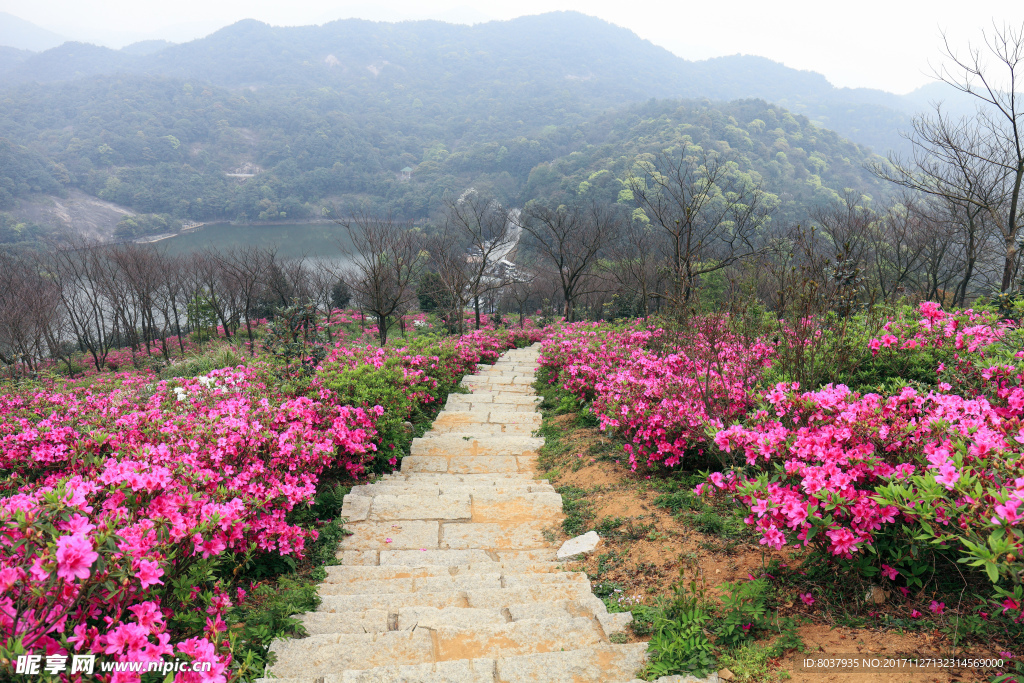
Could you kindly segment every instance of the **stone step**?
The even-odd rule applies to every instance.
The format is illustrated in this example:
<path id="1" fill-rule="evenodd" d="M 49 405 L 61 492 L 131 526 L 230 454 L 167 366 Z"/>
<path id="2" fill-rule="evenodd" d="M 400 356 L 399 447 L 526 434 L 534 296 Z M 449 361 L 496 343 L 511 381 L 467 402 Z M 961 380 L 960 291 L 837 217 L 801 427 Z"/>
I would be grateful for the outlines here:
<path id="1" fill-rule="evenodd" d="M 397 617 L 397 630 L 410 630 L 416 628 L 422 628 L 435 629 L 443 626 L 461 629 L 475 629 L 481 626 L 505 624 L 509 622 L 502 610 L 496 609 L 480 609 L 457 607 L 452 607 L 441 609 L 429 607 L 407 607 L 399 609 Z M 568 616 L 568 612 L 557 616 Z"/>
<path id="2" fill-rule="evenodd" d="M 521 386 L 526 388 L 532 392 L 532 385 L 535 381 L 533 377 L 513 377 L 499 375 L 487 374 L 465 375 L 462 380 L 462 384 L 487 384 L 499 387 L 503 390 L 508 386 Z"/>
<path id="3" fill-rule="evenodd" d="M 446 404 L 446 410 L 448 405 L 458 405 L 462 403 L 487 404 L 492 404 L 496 406 L 503 406 L 512 405 L 527 406 L 533 409 L 543 400 L 538 396 L 517 394 L 500 397 L 498 392 L 491 392 L 481 391 L 470 394 L 459 394 L 455 393 L 449 394 Z"/>
<path id="4" fill-rule="evenodd" d="M 468 382 L 463 381 L 462 386 L 470 390 L 471 393 L 477 390 L 490 391 L 496 391 L 498 396 L 509 395 L 532 396 L 536 394 L 532 386 L 523 384 L 494 384 L 482 381 Z"/>
<path id="5" fill-rule="evenodd" d="M 503 549 L 520 550 L 549 548 L 550 542 L 545 540 L 543 532 L 552 525 L 552 521 L 547 521 L 464 523 L 444 523 L 440 525 L 440 549 L 475 549 L 496 550 Z"/>
<path id="6" fill-rule="evenodd" d="M 392 577 L 375 579 L 367 578 L 357 581 L 334 581 L 328 580 L 318 586 L 318 592 L 321 596 L 393 593 L 438 592 L 491 588 L 515 588 L 551 584 L 576 584 L 589 586 L 589 581 L 585 574 L 578 572 L 488 572 L 482 571 L 453 574 L 436 571 L 424 576 L 420 570 L 405 570 L 404 574 L 416 574 L 411 576 L 402 576 L 400 572 L 393 572 Z"/>
<path id="7" fill-rule="evenodd" d="M 463 565 L 430 565 L 416 566 L 394 565 L 358 566 L 333 565 L 325 567 L 326 573 L 325 583 L 357 583 L 363 581 L 376 581 L 400 579 L 459 576 L 470 574 L 477 575 L 497 572 L 502 574 L 545 573 L 556 573 L 561 571 L 559 563 L 538 562 L 528 563 L 499 563 L 490 561 Z"/>
<path id="8" fill-rule="evenodd" d="M 554 489 L 531 492 L 527 486 L 511 492 L 488 486 L 465 490 L 461 493 L 434 494 L 430 488 L 421 495 L 406 493 L 400 487 L 397 494 L 378 494 L 372 497 L 347 494 L 340 512 L 350 522 L 365 521 L 387 521 L 422 520 L 492 522 L 529 521 L 540 519 L 561 519 L 562 497 L 554 493 Z"/>
<path id="9" fill-rule="evenodd" d="M 471 496 L 467 493 L 430 496 L 402 494 L 393 495 L 379 494 L 372 497 L 367 519 L 371 521 L 419 520 L 469 520 L 471 516 Z"/>
<path id="10" fill-rule="evenodd" d="M 362 670 L 350 670 L 338 675 L 326 675 L 321 682 L 317 682 L 310 679 L 309 683 L 494 683 L 495 679 L 495 663 L 493 659 L 482 658 L 474 660 L 457 660 L 415 665 L 395 665 Z M 276 680 L 266 683 L 281 683 Z"/>
<path id="11" fill-rule="evenodd" d="M 563 617 L 540 620 L 526 620 L 508 623 L 481 623 L 468 628 L 440 623 L 435 628 L 356 634 L 341 633 L 312 635 L 302 639 L 279 640 L 272 643 L 270 651 L 277 655 L 277 663 L 271 668 L 276 676 L 312 676 L 332 674 L 349 669 L 365 669 L 375 667 L 503 657 L 534 653 L 555 652 L 601 644 L 603 634 L 593 619 Z"/>
<path id="12" fill-rule="evenodd" d="M 431 484 L 439 486 L 493 486 L 497 487 L 506 486 L 541 485 L 550 484 L 547 480 L 537 479 L 530 475 L 517 473 L 465 473 L 461 474 L 451 473 L 403 473 L 385 476 L 380 482 L 400 482 L 412 484 Z"/>
<path id="13" fill-rule="evenodd" d="M 484 565 L 488 562 L 499 564 L 530 564 L 540 562 L 554 562 L 556 558 L 556 550 L 552 548 L 525 550 L 508 550 L 492 551 L 477 548 L 473 549 L 397 550 L 379 551 L 379 565 L 398 565 L 415 566 L 432 565 L 455 566 L 470 564 Z"/>
<path id="14" fill-rule="evenodd" d="M 445 410 L 438 414 L 433 423 L 432 430 L 452 425 L 505 424 L 521 424 L 540 425 L 542 417 L 539 413 L 533 412 L 525 413 L 501 409 L 499 406 L 476 411 L 452 410 Z"/>
<path id="15" fill-rule="evenodd" d="M 410 453 L 414 456 L 465 456 L 469 455 L 508 456 L 535 455 L 544 444 L 543 437 L 534 437 L 529 434 L 513 435 L 478 435 L 467 438 L 457 435 L 432 433 L 427 436 L 413 439 Z"/>
<path id="16" fill-rule="evenodd" d="M 271 670 L 276 677 L 313 677 L 342 672 L 347 669 L 360 669 L 397 664 L 419 664 L 433 661 L 433 645 L 430 630 L 390 631 L 360 634 L 320 634 L 301 639 L 277 640 L 270 645 L 270 652 L 276 654 L 277 659 Z"/>
<path id="17" fill-rule="evenodd" d="M 369 498 L 376 495 L 398 495 L 431 496 L 488 494 L 503 495 L 548 492 L 555 491 L 550 484 L 542 484 L 535 480 L 516 480 L 498 485 L 487 483 L 454 482 L 447 484 L 416 483 L 403 480 L 384 480 L 374 484 L 353 487 L 347 496 Z"/>
<path id="18" fill-rule="evenodd" d="M 588 587 L 577 583 L 538 584 L 513 588 L 481 588 L 440 592 L 390 593 L 340 595 L 324 595 L 317 613 L 340 613 L 353 612 L 364 613 L 371 610 L 383 610 L 393 614 L 403 607 L 431 607 L 439 609 L 450 607 L 460 608 L 464 607 L 499 610 L 524 603 L 548 603 L 568 600 L 577 601 L 593 597 Z"/>
<path id="19" fill-rule="evenodd" d="M 389 614 L 387 610 L 379 609 L 370 609 L 357 612 L 324 613 L 320 612 L 309 612 L 297 616 L 309 635 L 337 633 L 346 633 L 353 634 L 389 631 Z"/>
<path id="20" fill-rule="evenodd" d="M 341 550 L 432 549 L 439 548 L 440 526 L 439 521 L 423 521 L 414 520 L 398 522 L 374 522 L 366 521 L 347 525 L 346 529 L 353 533 L 340 541 Z"/>
<path id="21" fill-rule="evenodd" d="M 506 522 L 540 520 L 547 520 L 551 523 L 559 522 L 562 518 L 562 497 L 555 492 L 502 493 L 479 491 L 471 495 L 471 518 L 473 522 Z"/>
<path id="22" fill-rule="evenodd" d="M 499 658 L 496 665 L 496 680 L 502 683 L 563 683 L 567 681 L 594 683 L 619 683 L 633 679 L 647 661 L 647 643 L 635 643 L 623 645 L 601 644 L 586 648 L 579 648 L 563 651 L 553 651 Z"/>
<path id="23" fill-rule="evenodd" d="M 435 593 L 480 588 L 502 588 L 502 577 L 500 573 L 481 573 L 451 576 L 435 576 L 415 578 L 401 578 L 377 580 L 368 580 L 356 583 L 321 583 L 316 589 L 321 597 L 329 595 L 344 595 L 424 592 Z M 512 587 L 519 587 L 514 583 Z"/>
<path id="24" fill-rule="evenodd" d="M 469 629 L 440 624 L 430 631 L 434 641 L 437 661 L 468 659 L 487 657 L 494 658 L 541 652 L 556 652 L 562 650 L 596 645 L 602 642 L 603 632 L 593 619 L 564 617 L 540 620 L 525 620 L 502 624 L 482 624 Z"/>
<path id="25" fill-rule="evenodd" d="M 465 474 L 514 473 L 532 473 L 536 467 L 537 456 L 532 454 L 521 456 L 472 455 L 458 456 L 430 455 L 411 455 L 403 458 L 403 469 L 409 473 L 424 472 Z"/>
<path id="26" fill-rule="evenodd" d="M 528 404 L 505 402 L 485 402 L 465 400 L 466 401 L 453 401 L 449 400 L 445 406 L 445 410 L 470 411 L 482 411 L 492 409 L 530 414 L 536 414 L 537 409 L 535 404 Z M 476 395 L 467 395 L 471 397 Z"/>
<path id="27" fill-rule="evenodd" d="M 506 434 L 511 435 L 532 436 L 540 425 L 523 422 L 511 423 L 468 423 L 458 422 L 448 423 L 435 421 L 430 433 L 437 435 L 456 434 L 461 436 L 482 437 Z M 519 415 L 530 415 L 530 413 L 515 413 Z"/>

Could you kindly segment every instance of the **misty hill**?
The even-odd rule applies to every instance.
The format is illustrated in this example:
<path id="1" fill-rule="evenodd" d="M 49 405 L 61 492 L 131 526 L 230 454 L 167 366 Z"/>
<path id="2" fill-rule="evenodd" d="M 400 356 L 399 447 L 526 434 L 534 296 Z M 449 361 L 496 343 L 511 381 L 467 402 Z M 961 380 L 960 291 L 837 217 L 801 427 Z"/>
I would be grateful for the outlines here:
<path id="1" fill-rule="evenodd" d="M 66 38 L 6 12 L 0 12 L 0 46 L 10 47 L 22 50 L 41 51 L 56 47 L 65 42 Z"/>
<path id="2" fill-rule="evenodd" d="M 462 106 L 434 99 L 411 104 L 404 95 L 369 99 L 326 88 L 300 92 L 274 88 L 240 92 L 171 78 L 126 76 L 87 79 L 56 85 L 23 85 L 0 94 L 0 136 L 15 142 L 20 155 L 30 155 L 54 182 L 143 213 L 169 214 L 182 219 L 247 221 L 318 218 L 324 204 L 348 205 L 358 202 L 411 219 L 426 219 L 446 194 L 458 194 L 471 185 L 488 190 L 511 205 L 533 200 L 565 201 L 587 193 L 614 202 L 635 157 L 673 147 L 685 139 L 720 152 L 742 172 L 758 176 L 782 200 L 781 221 L 806 221 L 807 212 L 846 187 L 856 187 L 878 196 L 884 188 L 863 168 L 870 152 L 777 106 L 757 99 L 727 104 L 708 101 L 656 100 L 584 116 L 573 109 L 578 100 L 565 92 L 534 90 L 534 97 L 491 102 L 467 97 Z M 406 166 L 413 170 L 407 179 L 399 172 Z M 12 195 L 28 192 L 21 186 Z"/>
<path id="3" fill-rule="evenodd" d="M 232 89 L 331 88 L 354 98 L 383 98 L 413 107 L 420 101 L 459 117 L 470 105 L 472 117 L 506 116 L 509 103 L 524 102 L 515 115 L 529 127 L 533 104 L 567 103 L 572 113 L 587 115 L 652 98 L 762 99 L 785 106 L 880 152 L 903 145 L 896 131 L 909 125 L 909 114 L 928 104 L 919 97 L 902 97 L 874 89 L 836 89 L 820 74 L 792 69 L 763 58 L 739 55 L 694 62 L 684 60 L 620 27 L 576 12 L 558 12 L 469 26 L 430 21 L 380 23 L 352 19 L 305 27 L 273 27 L 254 20 L 240 21 L 205 38 L 180 45 L 116 51 L 72 42 L 6 66 L 0 60 L 0 84 L 59 82 L 98 75 L 139 74 L 197 80 Z"/>
<path id="4" fill-rule="evenodd" d="M 156 53 L 176 44 L 166 40 L 157 39 L 139 41 L 120 48 L 120 52 L 131 55 L 147 55 Z"/>

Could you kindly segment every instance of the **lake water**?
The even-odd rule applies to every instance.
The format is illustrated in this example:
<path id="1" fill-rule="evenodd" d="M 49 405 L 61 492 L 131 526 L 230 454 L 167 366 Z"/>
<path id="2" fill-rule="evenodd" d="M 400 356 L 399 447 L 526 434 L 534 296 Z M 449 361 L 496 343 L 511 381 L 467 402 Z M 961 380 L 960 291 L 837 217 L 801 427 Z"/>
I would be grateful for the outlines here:
<path id="1" fill-rule="evenodd" d="M 347 232 L 342 226 L 332 223 L 269 225 L 242 225 L 226 224 L 209 224 L 193 230 L 183 231 L 178 235 L 155 243 L 170 254 L 182 254 L 210 248 L 224 250 L 234 247 L 253 245 L 268 248 L 276 248 L 278 257 L 285 258 L 337 259 L 343 257 L 343 246 L 349 243 Z"/>

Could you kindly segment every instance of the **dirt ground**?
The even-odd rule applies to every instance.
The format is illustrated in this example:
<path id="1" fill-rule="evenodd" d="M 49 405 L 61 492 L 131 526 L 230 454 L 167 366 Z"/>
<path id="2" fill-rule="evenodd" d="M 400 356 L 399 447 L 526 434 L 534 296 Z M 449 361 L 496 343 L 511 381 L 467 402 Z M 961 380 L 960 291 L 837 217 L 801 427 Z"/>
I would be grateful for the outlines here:
<path id="1" fill-rule="evenodd" d="M 584 490 L 591 515 L 587 528 L 596 528 L 603 537 L 597 551 L 571 567 L 585 570 L 595 584 L 611 581 L 622 586 L 617 598 L 627 604 L 653 604 L 658 597 L 671 594 L 683 568 L 691 576 L 696 570 L 712 599 L 721 594 L 720 584 L 762 577 L 773 559 L 798 574 L 802 558 L 787 550 L 767 552 L 749 536 L 739 540 L 701 533 L 686 523 L 687 512 L 676 515 L 654 503 L 659 493 L 656 473 L 630 471 L 627 459 L 616 456 L 612 443 L 595 428 L 574 427 L 574 414 L 553 417 L 570 449 L 542 455 L 542 476 L 548 476 L 557 488 L 569 486 Z M 781 615 L 796 617 L 801 624 L 797 631 L 806 649 L 771 661 L 769 676 L 751 680 L 787 680 L 810 683 L 855 683 L 913 681 L 942 683 L 991 681 L 995 670 L 935 668 L 915 670 L 894 658 L 887 661 L 883 655 L 947 657 L 955 651 L 949 638 L 939 631 L 928 632 L 867 626 L 855 629 L 837 622 L 835 612 L 819 604 L 805 606 L 796 587 L 776 607 Z M 902 618 L 914 608 L 927 609 L 924 605 L 886 594 L 885 603 L 860 610 L 868 614 L 863 621 L 880 622 L 884 613 Z M 830 661 L 820 668 L 804 669 L 803 659 L 849 659 L 868 660 L 867 666 L 851 672 L 840 672 Z M 999 644 L 964 644 L 959 657 L 981 658 L 998 657 Z M 560 527 L 555 534 L 559 540 L 567 537 Z M 650 638 L 631 636 L 633 642 Z"/>

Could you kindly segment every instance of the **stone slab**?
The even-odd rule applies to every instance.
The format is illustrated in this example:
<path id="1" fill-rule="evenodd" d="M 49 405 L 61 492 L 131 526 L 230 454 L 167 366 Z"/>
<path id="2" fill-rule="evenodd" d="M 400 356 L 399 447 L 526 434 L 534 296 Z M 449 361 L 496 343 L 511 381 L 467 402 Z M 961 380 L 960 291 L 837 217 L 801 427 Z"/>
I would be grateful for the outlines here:
<path id="1" fill-rule="evenodd" d="M 559 561 L 567 561 L 594 552 L 600 543 L 602 541 L 596 531 L 591 531 L 587 533 L 565 541 L 558 550 L 556 556 Z"/>
<path id="2" fill-rule="evenodd" d="M 360 612 L 340 612 L 336 613 L 316 612 L 302 614 L 297 617 L 310 635 L 337 633 L 358 633 L 381 632 L 389 630 L 388 617 L 388 611 L 380 609 L 373 609 Z"/>
<path id="3" fill-rule="evenodd" d="M 434 549 L 438 548 L 438 538 L 439 522 L 433 521 L 372 522 L 367 521 L 349 525 L 345 527 L 353 533 L 342 540 L 341 545 L 344 550 L 365 550 Z"/>
<path id="4" fill-rule="evenodd" d="M 496 562 L 494 558 L 483 549 L 454 550 L 428 549 L 424 550 L 386 550 L 380 552 L 380 565 L 389 565 L 418 566 L 431 565 L 456 566 L 481 563 Z"/>
<path id="5" fill-rule="evenodd" d="M 276 677 L 303 676 L 332 674 L 349 669 L 364 669 L 391 664 L 419 664 L 433 661 L 433 645 L 429 631 L 424 631 L 316 635 L 301 639 L 276 640 L 269 649 L 277 655 L 277 660 L 270 670 Z"/>
<path id="6" fill-rule="evenodd" d="M 495 662 L 490 659 L 475 659 L 477 660 L 440 662 L 413 666 L 409 665 L 380 667 L 366 670 L 350 670 L 338 675 L 328 675 L 323 678 L 323 683 L 494 683 Z"/>
<path id="7" fill-rule="evenodd" d="M 470 496 L 466 494 L 455 494 L 432 496 L 423 496 L 406 494 L 392 495 L 381 494 L 373 497 L 369 517 L 371 521 L 415 520 L 468 520 L 471 516 Z"/>
<path id="8" fill-rule="evenodd" d="M 494 550 L 503 549 L 511 550 L 545 548 L 549 545 L 543 536 L 543 530 L 549 527 L 549 522 L 527 522 L 523 523 L 445 523 L 441 525 L 441 537 L 440 548 L 459 549 L 481 548 Z"/>
<path id="9" fill-rule="evenodd" d="M 556 523 L 562 518 L 562 499 L 558 493 L 494 493 L 481 491 L 472 493 L 471 513 L 473 522 L 516 522 L 545 521 Z"/>
<path id="10" fill-rule="evenodd" d="M 566 681 L 620 681 L 632 679 L 647 661 L 646 642 L 626 645 L 610 645 L 557 652 L 538 653 L 498 659 L 497 665 L 497 680 L 503 683 L 562 683 Z"/>
<path id="11" fill-rule="evenodd" d="M 344 495 L 341 516 L 346 518 L 348 522 L 355 522 L 365 520 L 369 514 L 370 506 L 370 498 L 360 495 L 348 494 Z"/>

